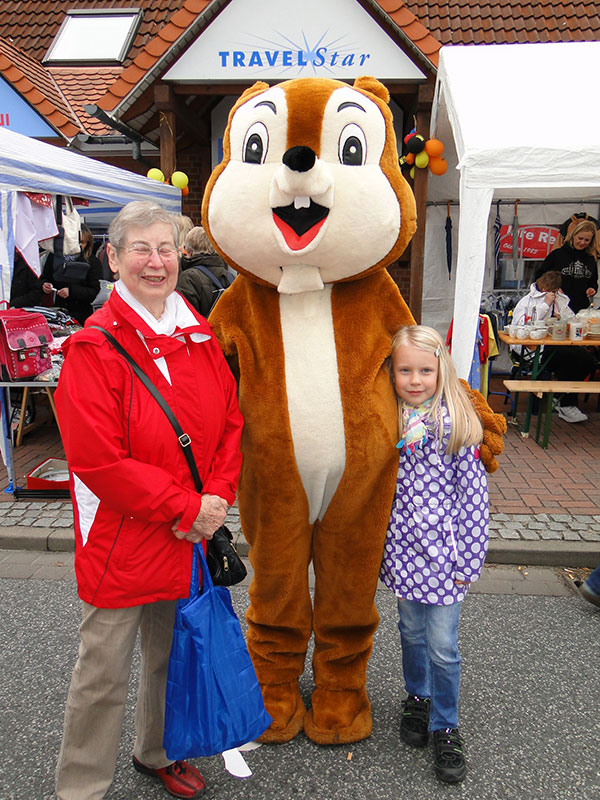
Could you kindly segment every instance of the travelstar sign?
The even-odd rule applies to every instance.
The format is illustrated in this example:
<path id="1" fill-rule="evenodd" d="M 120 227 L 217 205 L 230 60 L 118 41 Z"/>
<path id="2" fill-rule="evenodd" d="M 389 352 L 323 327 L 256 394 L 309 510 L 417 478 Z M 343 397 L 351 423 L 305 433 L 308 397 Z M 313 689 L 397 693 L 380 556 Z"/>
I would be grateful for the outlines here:
<path id="1" fill-rule="evenodd" d="M 232 0 L 164 75 L 164 79 L 180 82 L 271 79 L 306 77 L 354 78 L 367 74 L 375 75 L 380 79 L 422 81 L 425 75 L 384 31 L 356 0 L 280 0 Z"/>

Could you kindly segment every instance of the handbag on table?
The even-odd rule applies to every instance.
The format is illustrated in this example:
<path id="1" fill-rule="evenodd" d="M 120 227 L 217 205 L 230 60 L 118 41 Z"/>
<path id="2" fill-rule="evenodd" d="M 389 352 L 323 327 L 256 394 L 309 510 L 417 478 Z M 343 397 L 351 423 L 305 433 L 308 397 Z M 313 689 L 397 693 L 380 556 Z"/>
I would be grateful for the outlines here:
<path id="1" fill-rule="evenodd" d="M 214 584 L 225 586 L 235 585 L 243 580 L 247 574 L 247 569 L 233 545 L 233 537 L 227 526 L 223 525 L 214 532 L 213 539 L 207 539 L 207 560 Z M 174 429 L 192 475 L 197 493 L 201 494 L 203 486 L 198 471 L 191 446 L 191 439 L 183 430 L 172 410 L 151 380 L 124 347 L 106 330 L 99 326 L 89 326 L 102 332 L 107 339 L 115 348 L 129 363 L 137 376 L 159 404 Z"/>
<path id="2" fill-rule="evenodd" d="M 178 601 L 177 606 L 167 681 L 163 746 L 169 759 L 178 760 L 215 755 L 258 738 L 273 721 L 265 709 L 262 695 L 238 619 L 233 609 L 229 590 L 213 584 L 201 545 L 195 543 L 189 599 Z M 199 565 L 202 572 L 202 594 L 199 593 Z"/>

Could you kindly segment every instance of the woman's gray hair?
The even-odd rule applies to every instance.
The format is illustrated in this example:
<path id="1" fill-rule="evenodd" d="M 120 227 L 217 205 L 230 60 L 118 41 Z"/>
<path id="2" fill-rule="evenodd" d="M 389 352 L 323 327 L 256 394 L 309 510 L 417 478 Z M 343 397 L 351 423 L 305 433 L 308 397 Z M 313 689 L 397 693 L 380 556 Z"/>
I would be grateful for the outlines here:
<path id="1" fill-rule="evenodd" d="M 189 255 L 206 254 L 215 254 L 216 251 L 204 229 L 199 226 L 195 226 L 187 234 L 185 238 L 184 246 Z"/>
<path id="2" fill-rule="evenodd" d="M 163 223 L 169 225 L 172 231 L 174 244 L 177 245 L 179 232 L 175 216 L 154 202 L 150 201 L 133 201 L 124 206 L 111 222 L 108 231 L 109 241 L 116 249 L 125 245 L 129 231 L 133 228 L 145 229 L 157 223 Z"/>

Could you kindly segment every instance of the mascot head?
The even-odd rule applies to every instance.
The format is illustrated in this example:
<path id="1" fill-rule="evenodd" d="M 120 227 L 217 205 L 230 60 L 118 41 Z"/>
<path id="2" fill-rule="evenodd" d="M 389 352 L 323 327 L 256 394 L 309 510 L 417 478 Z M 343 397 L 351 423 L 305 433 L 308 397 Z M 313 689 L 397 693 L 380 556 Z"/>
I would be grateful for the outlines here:
<path id="1" fill-rule="evenodd" d="M 285 293 L 318 290 L 326 283 L 350 280 L 389 265 L 403 252 L 415 229 L 415 207 L 413 195 L 400 170 L 387 89 L 373 77 L 358 78 L 352 86 L 330 79 L 296 79 L 271 87 L 260 81 L 243 93 L 231 111 L 224 139 L 224 159 L 213 171 L 203 198 L 202 223 L 225 260 L 242 274 Z"/>

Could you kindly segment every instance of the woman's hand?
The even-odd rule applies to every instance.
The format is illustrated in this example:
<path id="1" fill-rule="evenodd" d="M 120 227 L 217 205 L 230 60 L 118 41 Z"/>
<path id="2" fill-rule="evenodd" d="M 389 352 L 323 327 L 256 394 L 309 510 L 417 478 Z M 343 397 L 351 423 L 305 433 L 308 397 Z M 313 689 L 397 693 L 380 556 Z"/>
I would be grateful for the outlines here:
<path id="1" fill-rule="evenodd" d="M 544 301 L 548 306 L 552 306 L 554 304 L 556 297 L 556 292 L 549 292 L 551 291 L 547 292 L 546 293 L 544 297 Z"/>
<path id="2" fill-rule="evenodd" d="M 51 294 L 55 290 L 50 282 L 45 282 L 43 283 L 42 284 L 42 291 L 46 294 Z"/>
<path id="3" fill-rule="evenodd" d="M 463 580 L 455 579 L 454 583 L 458 586 L 466 586 L 471 582 Z"/>
<path id="4" fill-rule="evenodd" d="M 228 505 L 226 501 L 218 496 L 206 494 L 202 496 L 202 502 L 200 511 L 189 532 L 185 533 L 177 530 L 179 520 L 173 525 L 173 530 L 177 538 L 181 539 L 185 539 L 194 543 L 200 542 L 204 538 L 211 539 L 218 528 L 224 524 L 228 509 Z"/>
<path id="5" fill-rule="evenodd" d="M 63 299 L 67 299 L 69 295 L 69 287 L 65 287 L 58 290 L 57 291 L 57 295 Z"/>
<path id="6" fill-rule="evenodd" d="M 596 290 L 595 290 L 591 287 L 586 290 L 586 295 L 591 298 L 592 297 L 596 294 Z"/>

